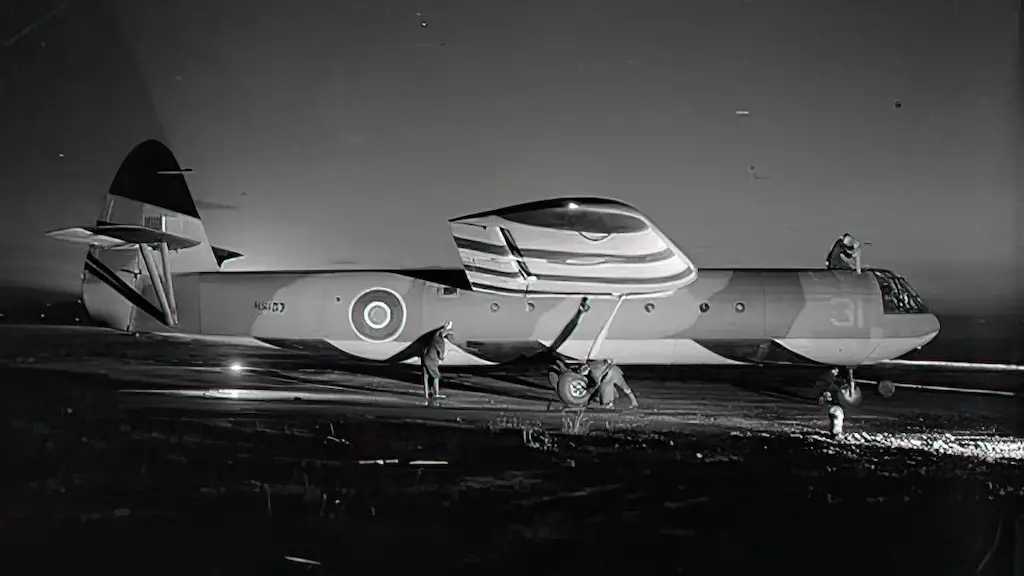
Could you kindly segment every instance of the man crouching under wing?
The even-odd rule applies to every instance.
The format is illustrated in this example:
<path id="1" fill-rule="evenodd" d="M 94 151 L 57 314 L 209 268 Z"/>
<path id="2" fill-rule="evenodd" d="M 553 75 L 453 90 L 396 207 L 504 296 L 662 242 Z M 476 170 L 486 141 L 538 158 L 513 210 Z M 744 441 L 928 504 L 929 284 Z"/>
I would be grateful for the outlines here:
<path id="1" fill-rule="evenodd" d="M 581 375 L 591 377 L 597 385 L 597 394 L 603 408 L 612 408 L 617 395 L 616 387 L 629 397 L 631 403 L 630 408 L 634 409 L 638 407 L 637 399 L 625 380 L 622 370 L 610 360 L 606 359 L 599 360 L 589 360 L 582 366 L 580 371 Z"/>

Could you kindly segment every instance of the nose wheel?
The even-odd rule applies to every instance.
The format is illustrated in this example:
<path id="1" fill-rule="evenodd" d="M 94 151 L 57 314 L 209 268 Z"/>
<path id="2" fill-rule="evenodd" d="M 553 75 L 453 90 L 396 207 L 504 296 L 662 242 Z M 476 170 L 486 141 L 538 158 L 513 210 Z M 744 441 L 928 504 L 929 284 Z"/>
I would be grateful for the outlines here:
<path id="1" fill-rule="evenodd" d="M 856 381 L 853 369 L 849 368 L 846 372 L 846 376 L 843 383 L 840 386 L 840 398 L 843 403 L 849 406 L 857 406 L 862 402 L 863 393 Z"/>
<path id="2" fill-rule="evenodd" d="M 863 394 L 861 389 L 854 380 L 850 382 L 840 386 L 840 398 L 841 402 L 849 406 L 857 406 L 861 403 Z"/>
<path id="3" fill-rule="evenodd" d="M 835 374 L 833 370 L 826 374 L 824 382 L 824 386 L 821 390 L 821 394 L 818 399 L 819 403 L 823 404 L 827 402 L 826 392 L 833 395 L 837 399 L 841 405 L 848 407 L 858 406 L 862 402 L 863 392 L 853 376 L 853 369 L 847 369 L 845 377 L 842 373 Z"/>
<path id="4" fill-rule="evenodd" d="M 858 406 L 861 402 L 863 398 L 863 391 L 854 377 L 852 369 L 847 369 L 845 376 L 836 375 L 829 378 L 830 374 L 825 377 L 830 381 L 833 392 L 844 406 Z M 892 397 L 896 390 L 896 384 L 890 380 L 882 380 L 877 383 L 877 393 L 882 397 L 887 399 Z M 819 396 L 819 402 L 824 402 L 823 398 Z"/>

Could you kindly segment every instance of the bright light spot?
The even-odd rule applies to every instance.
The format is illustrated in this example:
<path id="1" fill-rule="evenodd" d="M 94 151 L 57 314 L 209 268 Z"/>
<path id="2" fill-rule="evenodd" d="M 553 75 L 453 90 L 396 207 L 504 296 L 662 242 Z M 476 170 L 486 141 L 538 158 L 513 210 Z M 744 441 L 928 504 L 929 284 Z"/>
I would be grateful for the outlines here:
<path id="1" fill-rule="evenodd" d="M 571 202 L 566 206 L 570 209 L 577 209 L 580 207 L 575 202 Z"/>
<path id="2" fill-rule="evenodd" d="M 844 436 L 840 442 L 848 444 L 872 445 L 885 447 L 925 451 L 936 454 L 952 455 L 979 458 L 987 461 L 1024 460 L 1024 441 L 1014 437 L 941 433 L 915 433 L 899 434 L 854 432 Z"/>
<path id="3" fill-rule="evenodd" d="M 249 392 L 245 390 L 229 389 L 215 389 L 202 392 L 202 396 L 210 398 L 229 399 L 239 399 L 243 392 Z"/>
<path id="4" fill-rule="evenodd" d="M 737 110 L 735 115 L 746 116 L 750 114 L 750 112 L 746 110 Z"/>
<path id="5" fill-rule="evenodd" d="M 243 366 L 239 363 L 237 362 L 233 362 L 229 367 L 232 372 L 236 372 L 237 373 L 242 371 L 243 370 Z"/>
<path id="6" fill-rule="evenodd" d="M 427 22 L 421 22 L 421 27 L 427 27 Z"/>

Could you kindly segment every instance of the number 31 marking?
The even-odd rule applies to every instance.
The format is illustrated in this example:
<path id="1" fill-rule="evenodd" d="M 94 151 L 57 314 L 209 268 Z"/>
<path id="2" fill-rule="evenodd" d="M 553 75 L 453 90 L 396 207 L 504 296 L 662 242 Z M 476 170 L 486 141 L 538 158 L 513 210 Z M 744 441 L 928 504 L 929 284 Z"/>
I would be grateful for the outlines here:
<path id="1" fill-rule="evenodd" d="M 830 303 L 835 313 L 834 317 L 830 319 L 831 323 L 835 326 L 840 327 L 851 327 L 855 326 L 859 328 L 864 326 L 864 309 L 862 301 L 843 297 L 836 297 L 831 299 Z"/>

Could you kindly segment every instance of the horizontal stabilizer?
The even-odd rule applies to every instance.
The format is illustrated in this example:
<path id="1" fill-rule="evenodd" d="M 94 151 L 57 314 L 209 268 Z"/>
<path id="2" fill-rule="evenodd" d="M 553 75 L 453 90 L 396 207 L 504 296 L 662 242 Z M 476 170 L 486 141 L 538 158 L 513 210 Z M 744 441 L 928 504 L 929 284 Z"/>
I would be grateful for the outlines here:
<path id="1" fill-rule="evenodd" d="M 79 227 L 70 228 L 51 231 L 46 233 L 47 236 L 54 239 L 73 243 L 82 244 L 99 247 L 105 249 L 112 249 L 127 245 L 124 241 L 111 237 L 95 233 L 87 229 Z"/>
<path id="2" fill-rule="evenodd" d="M 683 252 L 644 215 L 634 208 L 620 201 L 592 198 L 567 198 L 519 205 L 450 220 L 451 229 L 468 278 L 474 290 L 506 294 L 607 296 L 612 295 L 651 295 L 669 293 L 696 281 L 697 269 Z"/>
<path id="3" fill-rule="evenodd" d="M 243 257 L 243 254 L 215 246 L 211 246 L 215 258 L 219 267 L 221 266 L 226 262 Z"/>
<path id="4" fill-rule="evenodd" d="M 48 232 L 47 236 L 55 239 L 77 243 L 86 244 L 107 249 L 114 249 L 127 246 L 159 244 L 166 242 L 169 250 L 178 250 L 199 245 L 198 241 L 143 226 L 112 224 L 87 227 L 70 228 Z"/>

